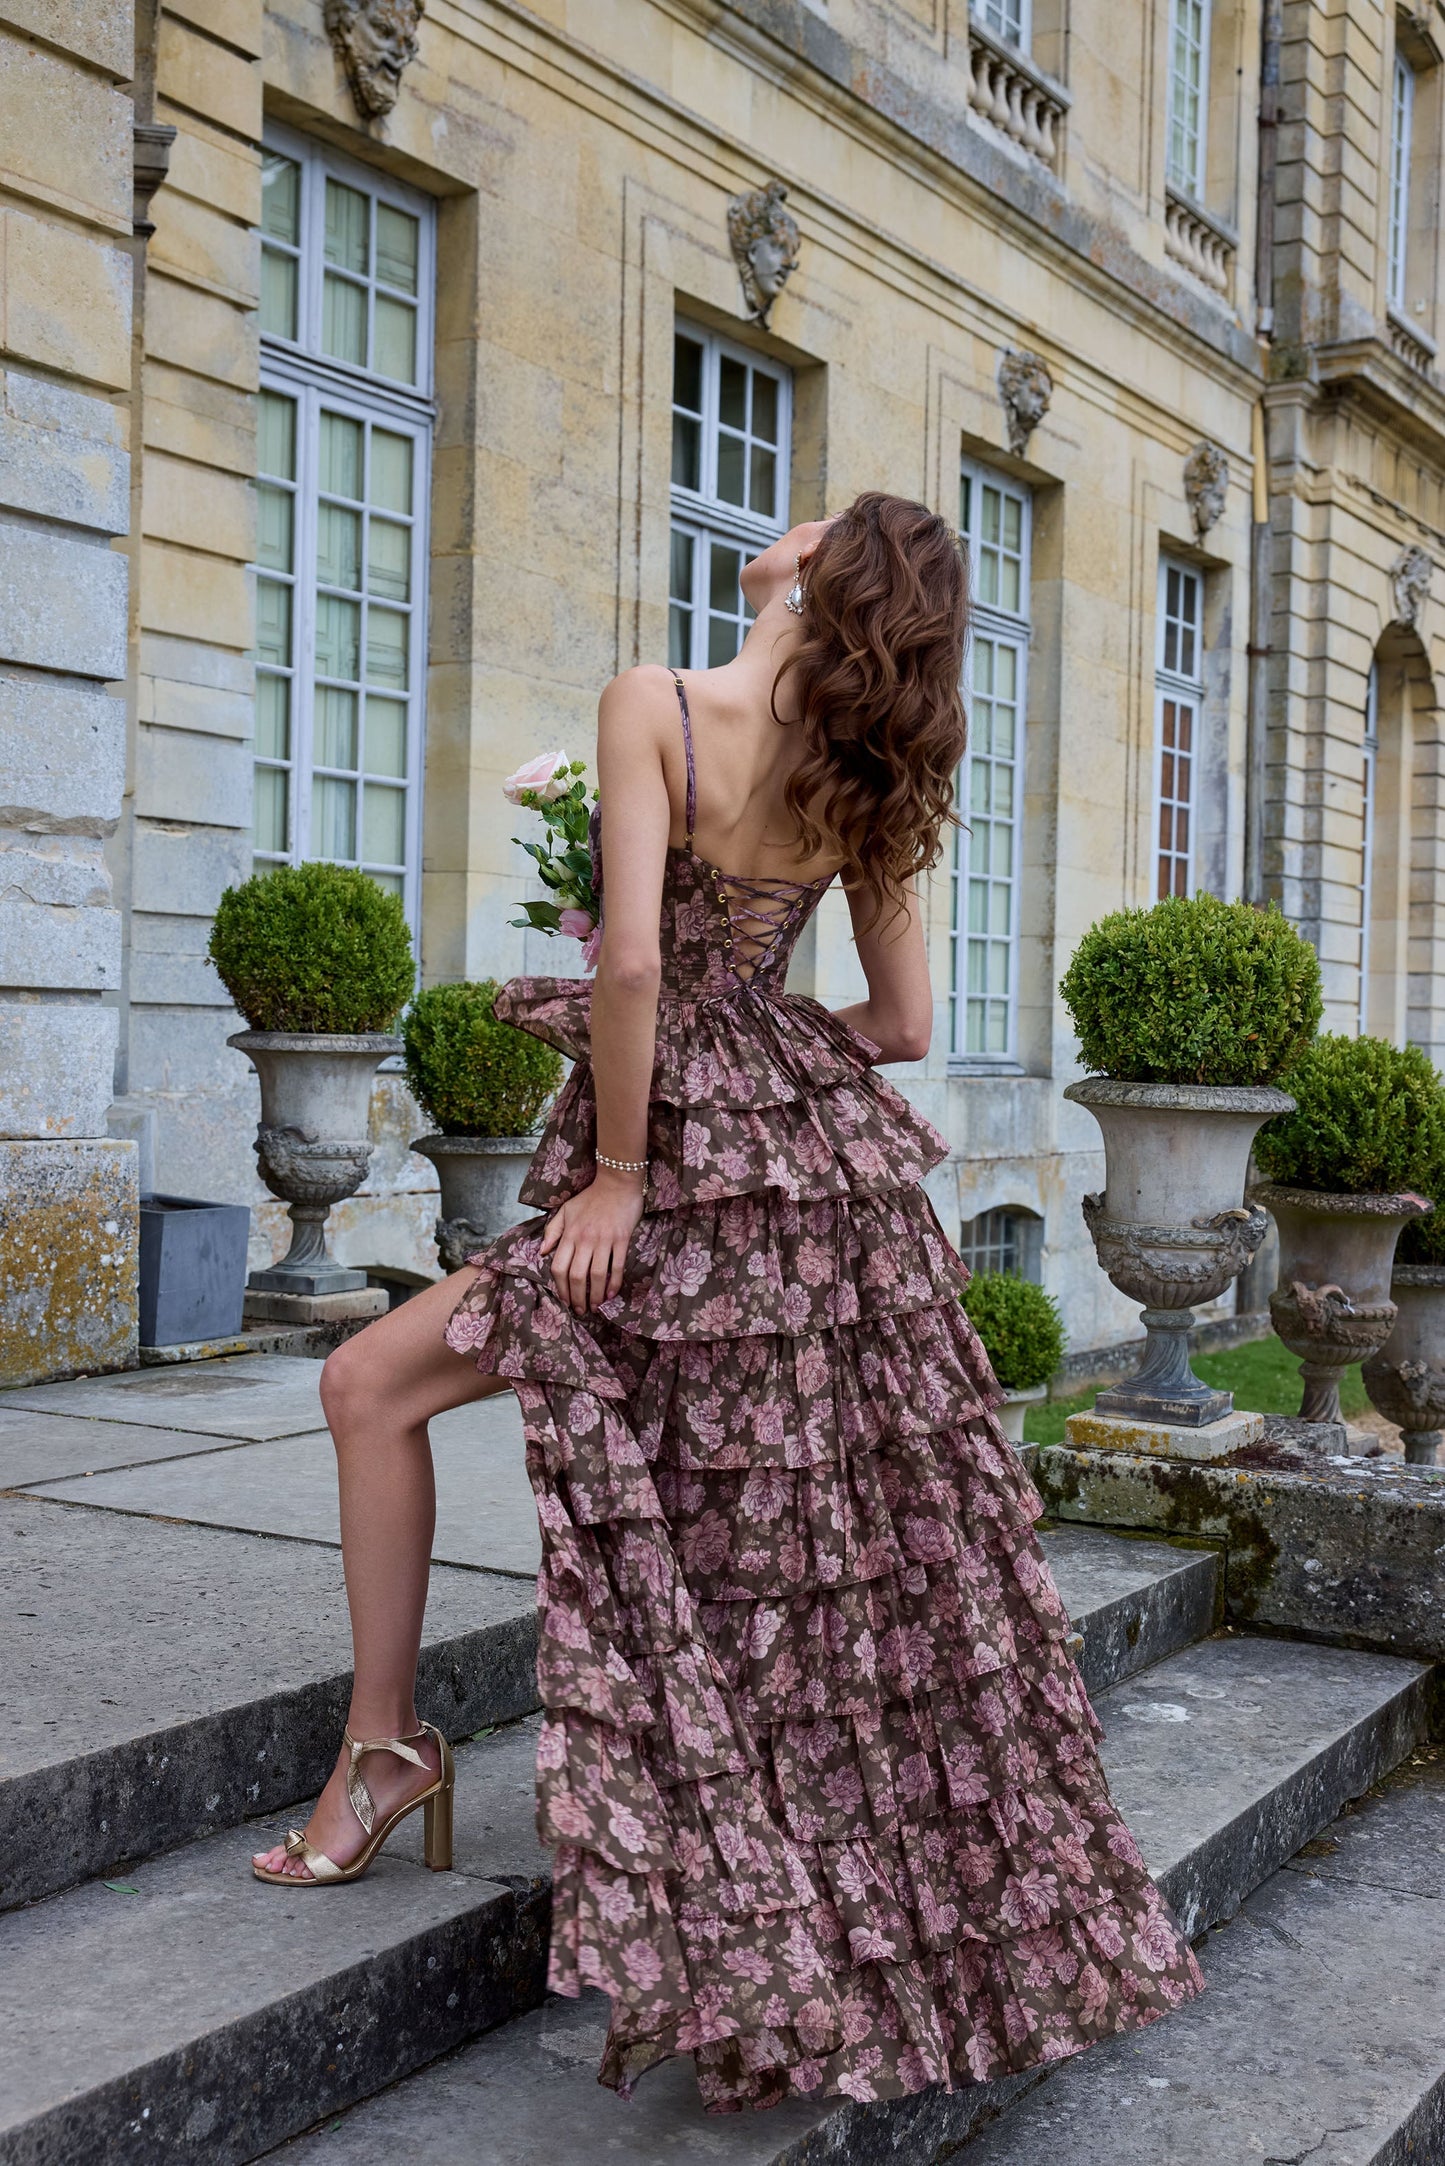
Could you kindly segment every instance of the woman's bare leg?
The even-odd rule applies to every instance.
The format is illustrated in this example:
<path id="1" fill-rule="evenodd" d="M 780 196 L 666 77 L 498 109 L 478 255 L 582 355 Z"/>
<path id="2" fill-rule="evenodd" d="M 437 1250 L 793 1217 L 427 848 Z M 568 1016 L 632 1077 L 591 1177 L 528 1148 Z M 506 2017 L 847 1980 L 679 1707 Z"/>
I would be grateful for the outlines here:
<path id="1" fill-rule="evenodd" d="M 414 1737 L 418 1727 L 413 1695 L 423 1625 L 435 1515 L 434 1480 L 428 1426 L 433 1415 L 509 1388 L 504 1380 L 479 1374 L 470 1358 L 454 1354 L 442 1338 L 445 1324 L 476 1272 L 468 1268 L 418 1294 L 341 1346 L 324 1364 L 320 1395 L 337 1454 L 343 1559 L 353 1638 L 354 1680 L 347 1727 L 356 1738 Z M 315 1847 L 343 1866 L 359 1853 L 366 1836 L 347 1798 L 344 1747 L 305 1831 Z M 437 1753 L 429 1740 L 423 1748 L 425 1772 L 388 1753 L 369 1755 L 362 1769 L 381 1816 L 434 1779 Z M 255 1856 L 270 1869 L 308 1878 L 305 1867 L 278 1848 Z"/>

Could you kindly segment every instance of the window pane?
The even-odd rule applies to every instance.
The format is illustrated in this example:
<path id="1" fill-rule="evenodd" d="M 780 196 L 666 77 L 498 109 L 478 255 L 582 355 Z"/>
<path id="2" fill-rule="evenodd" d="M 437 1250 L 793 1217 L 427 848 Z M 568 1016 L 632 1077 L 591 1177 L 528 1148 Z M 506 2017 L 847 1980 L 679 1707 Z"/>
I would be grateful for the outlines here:
<path id="1" fill-rule="evenodd" d="M 374 427 L 371 439 L 370 502 L 380 508 L 404 514 L 412 512 L 412 439 Z M 360 466 L 358 457 L 357 469 L 358 479 L 354 494 L 360 495 Z"/>
<path id="2" fill-rule="evenodd" d="M 300 168 L 294 161 L 273 150 L 263 153 L 261 230 L 265 235 L 295 245 L 299 240 Z"/>
<path id="3" fill-rule="evenodd" d="M 776 486 L 776 455 L 774 451 L 755 443 L 751 448 L 751 466 L 749 500 L 751 509 L 768 518 L 774 517 Z"/>
<path id="4" fill-rule="evenodd" d="M 753 397 L 752 434 L 771 445 L 776 445 L 778 438 L 778 387 L 776 379 L 759 371 L 753 371 Z"/>
<path id="5" fill-rule="evenodd" d="M 294 341 L 297 335 L 298 260 L 263 246 L 261 271 L 260 326 L 263 333 Z"/>
<path id="6" fill-rule="evenodd" d="M 288 794 L 289 778 L 284 769 L 257 767 L 254 777 L 253 823 L 255 850 L 260 853 L 282 855 L 289 850 Z"/>
<path id="7" fill-rule="evenodd" d="M 319 776 L 314 782 L 312 802 L 312 849 L 319 857 L 355 861 L 355 782 Z"/>
<path id="8" fill-rule="evenodd" d="M 684 531 L 674 529 L 671 535 L 670 552 L 670 595 L 690 604 L 692 599 L 695 555 L 695 538 Z"/>
<path id="9" fill-rule="evenodd" d="M 373 517 L 369 523 L 367 583 L 369 593 L 387 600 L 405 601 L 410 599 L 410 529 L 394 522 Z"/>
<path id="10" fill-rule="evenodd" d="M 417 309 L 408 303 L 378 293 L 375 303 L 373 368 L 380 374 L 407 383 L 416 382 Z"/>
<path id="11" fill-rule="evenodd" d="M 698 343 L 681 335 L 676 335 L 674 343 L 674 370 L 673 403 L 700 414 L 702 405 L 702 373 L 703 349 Z"/>
<path id="12" fill-rule="evenodd" d="M 361 423 L 339 414 L 324 411 L 321 417 L 319 455 L 319 485 L 326 494 L 358 500 L 362 495 L 362 454 L 363 432 Z"/>
<path id="13" fill-rule="evenodd" d="M 357 766 L 357 695 L 353 692 L 322 686 L 316 689 L 314 763 L 318 767 L 355 770 Z"/>
<path id="14" fill-rule="evenodd" d="M 383 865 L 400 865 L 404 859 L 405 791 L 368 783 L 364 790 L 362 852 L 364 859 Z"/>
<path id="15" fill-rule="evenodd" d="M 267 568 L 284 571 L 292 570 L 292 545 L 293 501 L 291 492 L 262 483 L 257 488 L 258 522 L 257 563 Z"/>
<path id="16" fill-rule="evenodd" d="M 997 596 L 998 606 L 1014 614 L 1019 614 L 1021 607 L 1021 563 L 1015 557 L 1004 557 L 1000 563 Z"/>
<path id="17" fill-rule="evenodd" d="M 376 274 L 379 279 L 414 297 L 418 290 L 419 250 L 419 221 L 414 217 L 390 205 L 378 202 L 376 232 Z"/>
<path id="18" fill-rule="evenodd" d="M 684 414 L 673 413 L 672 463 L 671 479 L 674 484 L 692 490 L 700 489 L 701 423 L 696 419 Z"/>
<path id="19" fill-rule="evenodd" d="M 285 760 L 290 757 L 290 730 L 289 715 L 290 683 L 286 678 L 258 672 L 256 683 L 255 749 L 258 756 Z"/>
<path id="20" fill-rule="evenodd" d="M 295 477 L 295 401 L 264 389 L 260 394 L 258 418 L 258 469 L 262 474 L 288 479 Z"/>
<path id="21" fill-rule="evenodd" d="M 361 576 L 361 520 L 358 511 L 324 502 L 318 510 L 317 577 L 323 584 L 355 590 L 359 589 Z"/>
<path id="22" fill-rule="evenodd" d="M 288 666 L 291 662 L 291 587 L 278 581 L 262 578 L 257 581 L 257 630 L 256 651 L 258 660 Z"/>
<path id="23" fill-rule="evenodd" d="M 356 680 L 359 668 L 360 609 L 356 602 L 324 594 L 317 597 L 316 620 L 316 667 L 318 675 Z"/>
<path id="24" fill-rule="evenodd" d="M 397 612 L 372 606 L 367 611 L 367 682 L 405 688 L 408 677 L 409 619 Z"/>
<path id="25" fill-rule="evenodd" d="M 739 437 L 722 434 L 718 437 L 717 454 L 717 497 L 724 502 L 739 506 L 745 504 L 744 475 L 744 441 Z"/>
<path id="26" fill-rule="evenodd" d="M 727 356 L 721 356 L 719 366 L 719 421 L 726 426 L 741 431 L 746 429 L 747 379 L 749 372 L 743 364 Z"/>
<path id="27" fill-rule="evenodd" d="M 325 260 L 330 263 L 363 276 L 369 271 L 369 225 L 370 199 L 359 191 L 328 177 L 325 187 Z"/>
<path id="28" fill-rule="evenodd" d="M 323 286 L 322 350 L 329 356 L 359 366 L 366 365 L 366 288 L 327 271 Z"/>
<path id="29" fill-rule="evenodd" d="M 404 701 L 368 696 L 366 704 L 365 766 L 369 772 L 404 777 L 407 772 L 407 707 Z"/>
<path id="30" fill-rule="evenodd" d="M 709 603 L 711 609 L 735 615 L 740 611 L 741 602 L 739 578 L 743 557 L 739 549 L 715 542 L 712 548 L 709 570 Z"/>
<path id="31" fill-rule="evenodd" d="M 387 893 L 394 894 L 400 897 L 403 892 L 403 882 L 400 874 L 372 869 L 368 874 L 374 884 Z"/>

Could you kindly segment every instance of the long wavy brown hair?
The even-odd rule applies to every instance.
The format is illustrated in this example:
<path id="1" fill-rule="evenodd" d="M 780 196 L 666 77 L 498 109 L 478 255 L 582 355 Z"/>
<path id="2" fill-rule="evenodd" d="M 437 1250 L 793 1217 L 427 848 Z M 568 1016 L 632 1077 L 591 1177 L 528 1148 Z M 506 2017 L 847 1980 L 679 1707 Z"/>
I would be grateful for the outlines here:
<path id="1" fill-rule="evenodd" d="M 806 854 L 839 856 L 844 887 L 864 889 L 872 902 L 865 925 L 872 926 L 888 904 L 896 917 L 908 882 L 939 862 L 944 826 L 960 824 L 954 810 L 955 778 L 967 739 L 960 683 L 968 620 L 967 570 L 960 539 L 943 519 L 919 504 L 880 492 L 867 492 L 830 523 L 802 575 L 804 637 L 780 669 L 772 697 L 775 719 L 780 691 L 790 681 L 805 750 L 786 785 L 785 801 Z"/>

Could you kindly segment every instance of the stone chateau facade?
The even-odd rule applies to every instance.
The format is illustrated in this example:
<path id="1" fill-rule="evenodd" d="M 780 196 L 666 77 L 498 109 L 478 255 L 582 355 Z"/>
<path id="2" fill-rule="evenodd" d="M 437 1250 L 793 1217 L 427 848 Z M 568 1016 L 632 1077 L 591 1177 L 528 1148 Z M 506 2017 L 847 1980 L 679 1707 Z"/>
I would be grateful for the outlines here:
<path id="1" fill-rule="evenodd" d="M 905 1080 L 955 1146 L 933 1194 L 966 1254 L 1037 1275 L 1062 1299 L 1074 1348 L 1107 1347 L 1138 1328 L 1093 1262 L 1079 1201 L 1102 1175 L 1093 1122 L 1062 1100 L 1075 1048 L 1054 988 L 1081 930 L 1103 911 L 1195 888 L 1277 899 L 1320 948 L 1329 1025 L 1445 1048 L 1445 798 L 1435 686 L 1445 650 L 1433 579 L 1445 542 L 1440 185 L 1445 6 L 1370 0 L 625 0 L 0 0 L 0 1375 L 12 1382 L 132 1361 L 137 1188 L 252 1203 L 255 1258 L 268 1261 L 283 1219 L 253 1173 L 254 1081 L 204 947 L 218 895 L 257 865 L 324 855 L 363 865 L 405 897 L 427 981 L 558 967 L 557 948 L 509 928 L 523 887 L 499 780 L 532 750 L 589 751 L 599 685 L 641 658 L 701 664 L 735 650 L 738 562 L 773 534 L 878 485 L 925 499 L 962 525 L 976 567 L 967 832 L 927 896 L 938 1011 L 931 1058 Z M 381 1078 L 369 1185 L 337 1214 L 337 1253 L 401 1287 L 434 1272 L 432 1169 L 406 1149 L 419 1120 L 397 1077 Z M 793 981 L 833 1003 L 855 993 L 841 907 L 828 909 Z"/>

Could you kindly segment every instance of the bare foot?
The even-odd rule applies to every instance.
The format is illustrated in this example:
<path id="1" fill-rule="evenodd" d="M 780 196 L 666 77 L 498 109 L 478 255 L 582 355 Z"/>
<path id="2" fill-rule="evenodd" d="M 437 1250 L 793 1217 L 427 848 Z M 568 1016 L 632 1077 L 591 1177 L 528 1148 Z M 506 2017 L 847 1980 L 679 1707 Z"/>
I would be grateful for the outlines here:
<path id="1" fill-rule="evenodd" d="M 440 1771 L 440 1751 L 434 1738 L 424 1735 L 404 1740 L 418 1751 L 425 1765 L 421 1769 L 385 1750 L 365 1754 L 358 1767 L 375 1802 L 375 1825 L 380 1826 L 396 1808 L 430 1788 Z M 347 1788 L 348 1750 L 343 1743 L 334 1769 L 303 1832 L 313 1847 L 344 1869 L 356 1859 L 369 1839 L 350 1802 Z M 266 1870 L 304 1881 L 315 1878 L 301 1857 L 289 1857 L 283 1844 L 253 1855 L 253 1863 Z"/>

